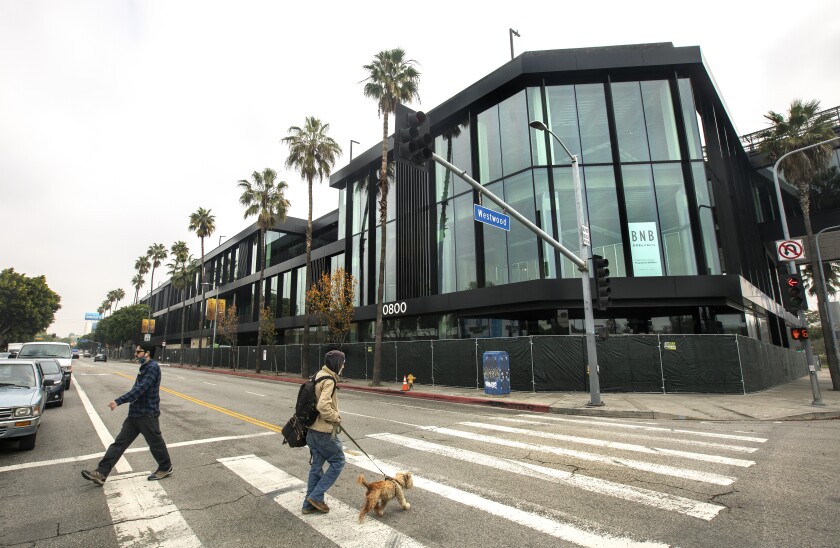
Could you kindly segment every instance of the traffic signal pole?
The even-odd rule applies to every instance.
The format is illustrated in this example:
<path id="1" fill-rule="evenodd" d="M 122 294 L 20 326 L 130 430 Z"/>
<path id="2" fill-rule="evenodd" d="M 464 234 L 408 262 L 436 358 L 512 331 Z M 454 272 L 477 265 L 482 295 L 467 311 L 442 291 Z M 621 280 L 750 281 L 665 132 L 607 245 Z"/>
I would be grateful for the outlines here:
<path id="1" fill-rule="evenodd" d="M 590 398 L 589 406 L 604 406 L 600 396 L 599 372 L 597 362 L 591 283 L 588 273 L 592 259 L 588 219 L 583 204 L 577 157 L 571 154 L 573 165 L 573 179 L 575 191 L 575 200 L 579 224 L 578 229 L 582 258 L 576 255 L 506 203 L 469 176 L 466 172 L 433 152 L 431 159 L 459 177 L 475 189 L 481 195 L 486 197 L 500 207 L 508 214 L 534 233 L 542 240 L 550 245 L 576 265 L 583 274 L 581 278 L 582 284 L 584 311 L 584 320 L 590 388 Z"/>
<path id="2" fill-rule="evenodd" d="M 840 138 L 836 137 L 819 143 L 800 148 L 782 155 L 775 163 L 773 167 L 773 175 L 778 206 L 785 240 L 790 240 L 790 235 L 786 217 L 778 175 L 778 169 L 780 164 L 786 157 L 799 152 L 822 145 Z M 808 365 L 813 397 L 812 405 L 817 406 L 824 406 L 816 373 L 816 366 L 810 339 L 804 339 L 804 347 L 806 355 L 806 360 Z M 807 322 L 804 310 L 798 309 L 798 319 L 801 327 L 807 327 Z M 794 259 L 788 262 L 788 269 L 790 274 L 798 274 L 797 268 Z M 815 272 L 815 276 L 822 274 Z"/>

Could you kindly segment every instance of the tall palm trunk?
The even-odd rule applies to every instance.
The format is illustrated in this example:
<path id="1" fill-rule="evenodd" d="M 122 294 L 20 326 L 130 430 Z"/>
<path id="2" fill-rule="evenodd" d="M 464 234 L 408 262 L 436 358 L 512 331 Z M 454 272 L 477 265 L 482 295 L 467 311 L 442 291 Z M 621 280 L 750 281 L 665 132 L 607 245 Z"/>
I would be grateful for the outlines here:
<path id="1" fill-rule="evenodd" d="M 827 307 L 822 290 L 824 273 L 814 251 L 811 255 L 810 263 L 817 302 L 821 325 L 830 327 Z M 829 370 L 832 382 L 832 386 L 833 390 L 840 390 L 840 368 L 837 359 L 836 351 L 832 337 L 823 329 L 824 340 Z M 816 246 L 811 224 L 810 211 L 804 212 L 803 219 L 805 226 L 809 249 L 815 250 Z"/>
<path id="2" fill-rule="evenodd" d="M 154 288 L 154 277 L 155 267 L 153 266 L 151 271 L 150 288 L 150 292 L 148 304 L 149 308 L 148 316 L 149 322 L 149 327 L 151 327 L 152 302 L 152 296 Z"/>
<path id="3" fill-rule="evenodd" d="M 385 261 L 386 249 L 387 191 L 387 156 L 388 152 L 387 143 L 388 117 L 389 111 L 384 108 L 383 123 L 382 161 L 379 184 L 380 194 L 380 222 L 381 228 L 380 237 L 379 277 L 377 291 L 377 307 L 375 331 L 375 342 L 374 363 L 371 386 L 381 386 L 382 358 L 381 348 L 383 329 L 383 313 L 382 308 L 384 296 Z"/>
<path id="4" fill-rule="evenodd" d="M 139 287 L 136 287 L 135 290 L 135 299 L 134 304 L 136 305 L 138 301 L 139 291 Z"/>
<path id="5" fill-rule="evenodd" d="M 201 296 L 201 302 L 199 306 L 199 341 L 198 366 L 200 367 L 202 363 L 203 330 L 205 321 L 205 291 L 206 285 L 204 285 L 206 280 L 205 260 L 204 237 L 201 237 L 201 274 L 200 278 Z"/>
<path id="6" fill-rule="evenodd" d="M 302 377 L 308 377 L 309 347 L 310 343 L 309 338 L 310 317 L 308 307 L 308 301 L 306 293 L 312 285 L 311 260 L 312 225 L 313 203 L 313 197 L 312 193 L 313 181 L 310 177 L 308 180 L 308 196 L 309 202 L 308 219 L 306 235 L 306 262 L 305 273 L 304 296 L 304 308 L 303 312 L 304 316 L 303 349 L 302 356 L 301 369 Z"/>
<path id="7" fill-rule="evenodd" d="M 262 345 L 262 326 L 259 320 L 262 307 L 262 298 L 264 290 L 264 275 L 265 267 L 264 252 L 265 228 L 260 228 L 260 243 L 257 252 L 257 257 L 260 264 L 260 274 L 257 299 L 257 311 L 258 325 L 257 334 L 258 338 L 257 343 L 257 351 L 255 373 L 261 373 Z"/>
<path id="8" fill-rule="evenodd" d="M 184 356 L 185 354 L 184 341 L 185 321 L 187 309 L 186 306 L 186 286 L 185 286 L 183 298 L 182 302 L 181 315 L 181 322 L 180 345 L 180 365 L 183 366 L 184 364 Z"/>

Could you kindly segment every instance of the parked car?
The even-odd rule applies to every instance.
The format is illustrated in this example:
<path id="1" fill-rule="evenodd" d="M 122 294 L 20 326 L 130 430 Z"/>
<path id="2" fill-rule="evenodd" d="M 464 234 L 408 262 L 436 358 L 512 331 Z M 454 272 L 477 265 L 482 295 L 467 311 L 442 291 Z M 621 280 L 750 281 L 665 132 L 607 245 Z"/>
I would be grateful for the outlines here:
<path id="1" fill-rule="evenodd" d="M 101 352 L 96 354 L 94 358 L 94 362 L 100 361 L 107 362 L 107 355 L 103 352 Z"/>
<path id="2" fill-rule="evenodd" d="M 18 359 L 27 359 L 56 358 L 62 368 L 62 370 L 68 374 L 65 380 L 65 389 L 69 389 L 71 384 L 70 379 L 72 372 L 72 354 L 70 345 L 68 343 L 56 342 L 29 342 L 23 344 L 17 356 Z"/>
<path id="3" fill-rule="evenodd" d="M 86 350 L 85 352 L 84 350 L 83 357 L 86 358 L 90 358 L 91 356 L 91 355 L 90 351 Z"/>
<path id="4" fill-rule="evenodd" d="M 35 447 L 37 432 L 41 422 L 48 396 L 48 388 L 54 385 L 54 380 L 45 380 L 34 360 L 0 360 L 0 439 L 19 438 L 19 450 L 31 450 Z"/>
<path id="5" fill-rule="evenodd" d="M 69 375 L 64 372 L 56 359 L 42 359 L 36 361 L 45 380 L 52 380 L 54 384 L 48 387 L 48 391 L 47 405 L 53 405 L 57 407 L 63 406 L 64 401 L 65 383 L 69 383 Z"/>
<path id="6" fill-rule="evenodd" d="M 8 352 L 0 352 L 0 359 L 9 359 L 10 355 L 10 353 Z"/>

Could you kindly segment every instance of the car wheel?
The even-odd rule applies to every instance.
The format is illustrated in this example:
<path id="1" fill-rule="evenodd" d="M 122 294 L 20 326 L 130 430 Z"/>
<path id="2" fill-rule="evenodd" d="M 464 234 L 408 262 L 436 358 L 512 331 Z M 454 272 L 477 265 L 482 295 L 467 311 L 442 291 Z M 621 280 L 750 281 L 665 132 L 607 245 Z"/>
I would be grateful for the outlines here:
<path id="1" fill-rule="evenodd" d="M 71 385 L 71 381 L 68 380 L 65 384 L 65 390 L 69 390 Z"/>
<path id="2" fill-rule="evenodd" d="M 61 401 L 60 399 L 55 405 L 57 407 L 62 407 L 64 402 L 63 397 L 62 395 Z"/>
<path id="3" fill-rule="evenodd" d="M 26 436 L 20 438 L 19 446 L 19 450 L 24 451 L 28 451 L 34 449 L 36 441 L 36 437 L 37 433 Z"/>

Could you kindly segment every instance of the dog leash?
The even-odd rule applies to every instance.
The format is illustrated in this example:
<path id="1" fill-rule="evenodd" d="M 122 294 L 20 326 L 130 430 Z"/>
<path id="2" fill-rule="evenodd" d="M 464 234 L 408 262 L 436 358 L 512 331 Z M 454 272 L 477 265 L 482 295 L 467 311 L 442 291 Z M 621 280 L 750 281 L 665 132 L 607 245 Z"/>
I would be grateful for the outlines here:
<path id="1" fill-rule="evenodd" d="M 386 474 L 358 443 L 346 430 L 342 424 L 337 425 L 339 431 L 344 433 L 356 446 L 374 465 L 383 475 L 387 479 L 393 480 L 395 478 L 392 478 Z"/>

